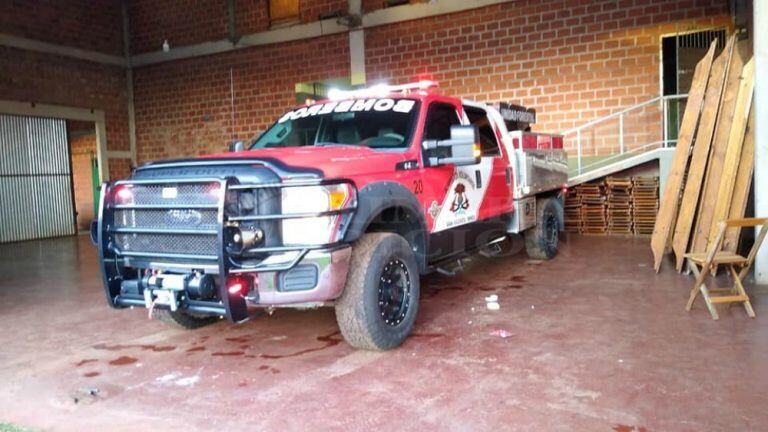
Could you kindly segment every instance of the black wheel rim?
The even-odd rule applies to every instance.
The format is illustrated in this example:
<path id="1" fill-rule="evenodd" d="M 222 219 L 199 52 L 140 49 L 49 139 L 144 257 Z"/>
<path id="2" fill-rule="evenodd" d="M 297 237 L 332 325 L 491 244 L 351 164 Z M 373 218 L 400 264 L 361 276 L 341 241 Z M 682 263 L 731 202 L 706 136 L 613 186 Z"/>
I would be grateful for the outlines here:
<path id="1" fill-rule="evenodd" d="M 546 246 L 549 251 L 552 252 L 556 251 L 559 237 L 559 232 L 557 219 L 554 214 L 549 213 L 546 218 L 545 226 L 546 238 Z"/>
<path id="2" fill-rule="evenodd" d="M 411 284 L 410 275 L 404 262 L 398 259 L 392 259 L 386 263 L 381 273 L 378 290 L 378 305 L 381 318 L 386 325 L 393 326 L 397 326 L 404 320 L 409 308 L 411 292 Z"/>

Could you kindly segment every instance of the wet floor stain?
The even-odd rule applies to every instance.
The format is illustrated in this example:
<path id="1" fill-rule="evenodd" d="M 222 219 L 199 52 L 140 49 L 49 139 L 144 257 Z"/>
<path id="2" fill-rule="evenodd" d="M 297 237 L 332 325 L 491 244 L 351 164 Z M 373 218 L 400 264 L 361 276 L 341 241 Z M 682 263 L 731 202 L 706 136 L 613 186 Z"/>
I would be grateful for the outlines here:
<path id="1" fill-rule="evenodd" d="M 87 378 L 95 377 L 101 375 L 101 373 L 100 372 L 93 371 L 89 372 L 88 372 L 82 375 L 85 377 L 89 377 Z"/>
<path id="2" fill-rule="evenodd" d="M 408 337 L 415 338 L 421 338 L 432 339 L 439 338 L 447 336 L 446 335 L 442 333 L 413 333 Z"/>
<path id="3" fill-rule="evenodd" d="M 195 346 L 197 347 L 193 347 L 186 350 L 187 353 L 200 352 L 205 351 L 206 349 L 206 347 L 202 346 Z"/>
<path id="4" fill-rule="evenodd" d="M 245 354 L 245 352 L 243 351 L 232 351 L 228 352 L 215 352 L 210 355 L 215 356 L 220 356 L 224 357 L 241 356 Z"/>
<path id="5" fill-rule="evenodd" d="M 485 292 L 500 291 L 506 291 L 512 289 L 522 289 L 524 285 L 514 284 L 509 284 L 507 285 L 498 286 L 484 287 L 479 287 L 478 290 L 481 291 Z"/>
<path id="6" fill-rule="evenodd" d="M 134 349 L 138 348 L 144 351 L 161 352 L 166 352 L 175 350 L 177 348 L 174 346 L 163 346 L 144 344 L 129 344 L 125 345 L 121 344 L 111 345 L 101 343 L 93 346 L 94 349 L 110 351 L 117 351 L 129 349 Z"/>
<path id="7" fill-rule="evenodd" d="M 327 349 L 335 346 L 341 343 L 342 339 L 338 337 L 341 333 L 337 330 L 327 335 L 317 337 L 316 340 L 323 343 L 321 346 L 302 350 L 287 354 L 260 354 L 259 357 L 265 359 L 279 359 L 295 357 Z"/>
<path id="8" fill-rule="evenodd" d="M 125 356 L 121 356 L 113 360 L 109 361 L 109 364 L 115 366 L 122 366 L 132 364 L 138 361 L 138 359 L 133 357 Z"/>
<path id="9" fill-rule="evenodd" d="M 613 431 L 618 432 L 650 432 L 649 430 L 644 427 L 640 427 L 620 424 L 616 424 L 618 425 L 613 426 Z"/>
<path id="10" fill-rule="evenodd" d="M 96 359 L 83 359 L 75 364 L 75 367 L 80 367 L 86 364 L 87 364 L 99 361 Z"/>
<path id="11" fill-rule="evenodd" d="M 488 292 L 512 290 L 520 289 L 524 288 L 525 276 L 521 275 L 514 275 L 507 280 L 512 283 L 501 285 L 479 286 L 472 284 L 466 284 L 465 286 L 451 285 L 443 287 L 435 286 L 431 286 L 423 292 L 422 297 L 425 299 L 431 299 L 443 293 L 446 293 L 450 291 L 473 291 Z"/>
<path id="12" fill-rule="evenodd" d="M 443 293 L 451 291 L 464 291 L 464 287 L 458 286 L 448 286 L 444 287 L 434 287 L 428 290 L 423 293 L 423 298 L 428 299 L 433 298 Z"/>

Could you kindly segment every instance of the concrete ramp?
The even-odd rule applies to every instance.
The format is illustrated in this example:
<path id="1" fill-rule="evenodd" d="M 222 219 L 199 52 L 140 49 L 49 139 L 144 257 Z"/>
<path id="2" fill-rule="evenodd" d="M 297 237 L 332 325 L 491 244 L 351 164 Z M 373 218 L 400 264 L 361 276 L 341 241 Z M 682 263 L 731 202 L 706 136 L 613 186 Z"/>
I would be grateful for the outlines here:
<path id="1" fill-rule="evenodd" d="M 589 169 L 582 173 L 574 176 L 569 176 L 568 183 L 569 188 L 577 185 L 609 176 L 654 160 L 659 160 L 660 174 L 659 172 L 660 186 L 660 198 L 663 198 L 663 194 L 673 154 L 675 150 L 674 148 L 658 148 L 634 155 L 622 155 L 622 158 L 613 162 L 609 162 L 602 166 Z"/>

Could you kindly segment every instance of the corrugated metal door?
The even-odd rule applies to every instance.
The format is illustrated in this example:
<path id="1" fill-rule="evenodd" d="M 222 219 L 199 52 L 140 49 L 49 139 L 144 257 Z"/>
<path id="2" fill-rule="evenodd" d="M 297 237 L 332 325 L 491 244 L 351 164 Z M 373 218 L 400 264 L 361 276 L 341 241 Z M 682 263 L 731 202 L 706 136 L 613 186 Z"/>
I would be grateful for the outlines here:
<path id="1" fill-rule="evenodd" d="M 75 234 L 74 211 L 69 149 L 65 120 L 7 115 L 0 115 L 0 243 L 10 242 Z"/>

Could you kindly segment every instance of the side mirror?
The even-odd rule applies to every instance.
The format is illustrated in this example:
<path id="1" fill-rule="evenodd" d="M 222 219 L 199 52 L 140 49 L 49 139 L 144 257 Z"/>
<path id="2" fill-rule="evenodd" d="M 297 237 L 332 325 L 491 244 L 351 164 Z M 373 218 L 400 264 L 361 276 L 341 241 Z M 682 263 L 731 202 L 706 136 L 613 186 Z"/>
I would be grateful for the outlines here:
<path id="1" fill-rule="evenodd" d="M 229 143 L 229 152 L 241 152 L 245 150 L 245 143 L 242 141 L 234 141 Z"/>
<path id="2" fill-rule="evenodd" d="M 479 142 L 479 134 L 477 126 L 465 125 L 455 125 L 450 128 L 451 139 L 441 141 L 433 140 L 423 141 L 424 148 L 427 152 L 429 166 L 438 166 L 452 164 L 457 166 L 470 165 L 479 163 L 481 154 Z"/>

